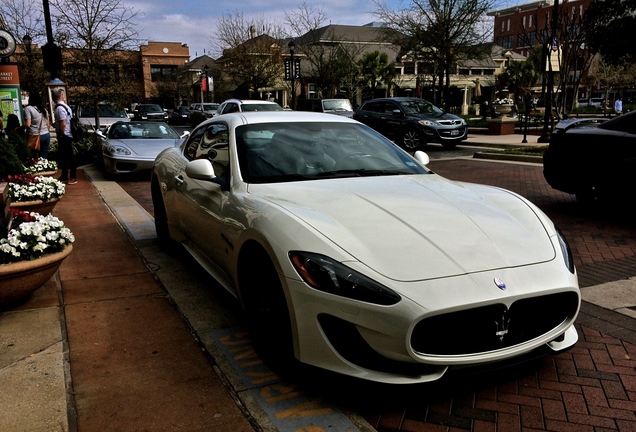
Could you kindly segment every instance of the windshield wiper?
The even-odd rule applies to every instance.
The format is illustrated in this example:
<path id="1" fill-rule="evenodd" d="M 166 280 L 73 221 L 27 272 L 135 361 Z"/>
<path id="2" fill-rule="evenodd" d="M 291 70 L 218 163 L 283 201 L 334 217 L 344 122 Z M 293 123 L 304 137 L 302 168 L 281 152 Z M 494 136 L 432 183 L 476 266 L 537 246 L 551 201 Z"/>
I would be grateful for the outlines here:
<path id="1" fill-rule="evenodd" d="M 349 169 L 347 170 L 342 170 L 330 171 L 319 173 L 317 173 L 313 176 L 316 178 L 323 178 L 354 177 L 378 176 L 389 175 L 401 175 L 410 174 L 403 171 L 395 170 L 388 170 L 366 169 Z"/>

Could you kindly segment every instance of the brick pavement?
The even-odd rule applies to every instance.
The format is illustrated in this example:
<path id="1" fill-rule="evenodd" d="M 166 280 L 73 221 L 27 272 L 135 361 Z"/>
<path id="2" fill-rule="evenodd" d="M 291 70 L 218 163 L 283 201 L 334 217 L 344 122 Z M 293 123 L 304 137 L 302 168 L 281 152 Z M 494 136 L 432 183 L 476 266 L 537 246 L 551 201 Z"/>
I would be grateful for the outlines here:
<path id="1" fill-rule="evenodd" d="M 437 385 L 422 386 L 419 394 L 412 394 L 392 404 L 393 410 L 380 408 L 363 411 L 364 418 L 380 432 L 408 431 L 457 431 L 462 430 L 502 432 L 513 431 L 636 431 L 636 323 L 633 319 L 584 302 L 577 324 L 580 340 L 569 352 L 544 357 L 534 363 L 514 368 L 508 371 L 487 373 L 478 380 L 447 380 Z M 433 162 L 428 166 L 439 174 L 451 179 L 494 185 L 514 191 L 528 198 L 550 216 L 561 229 L 571 245 L 578 269 L 582 287 L 625 278 L 636 275 L 636 232 L 626 216 L 617 209 L 602 208 L 598 211 L 581 209 L 572 196 L 555 191 L 544 181 L 540 165 L 516 164 L 459 159 Z"/>

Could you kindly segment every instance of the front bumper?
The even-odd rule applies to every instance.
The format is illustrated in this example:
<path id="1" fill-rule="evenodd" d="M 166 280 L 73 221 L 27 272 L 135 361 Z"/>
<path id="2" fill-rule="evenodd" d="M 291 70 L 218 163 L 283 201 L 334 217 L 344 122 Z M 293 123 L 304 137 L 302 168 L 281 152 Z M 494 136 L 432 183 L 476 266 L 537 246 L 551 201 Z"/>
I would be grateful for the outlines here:
<path id="1" fill-rule="evenodd" d="M 103 155 L 104 168 L 107 173 L 112 174 L 129 174 L 152 169 L 153 164 L 155 159 L 128 159 L 119 157 L 115 158 L 107 155 Z"/>
<path id="2" fill-rule="evenodd" d="M 570 348 L 578 339 L 574 324 L 580 306 L 580 295 L 576 274 L 571 274 L 564 267 L 561 259 L 557 258 L 549 263 L 514 269 L 508 269 L 436 280 L 402 284 L 389 286 L 404 297 L 394 306 L 381 306 L 350 300 L 311 289 L 300 280 L 286 279 L 293 306 L 292 317 L 296 327 L 295 353 L 299 361 L 332 371 L 373 381 L 388 383 L 417 383 L 433 381 L 442 377 L 449 368 L 468 368 L 508 361 L 526 356 L 534 352 L 558 352 Z M 555 295 L 568 298 L 562 304 L 568 307 L 537 331 L 525 333 L 529 327 L 532 331 L 532 320 L 527 321 L 532 309 L 527 309 L 520 315 L 525 315 L 525 322 L 504 319 L 494 315 L 492 327 L 488 326 L 490 316 L 483 318 L 478 328 L 482 329 L 489 344 L 476 343 L 466 349 L 455 352 L 443 350 L 462 343 L 461 328 L 470 329 L 473 323 L 460 322 L 455 326 L 422 329 L 417 327 L 429 319 L 463 313 L 503 304 L 507 310 L 514 311 L 517 304 L 530 301 L 530 307 L 534 308 L 543 303 L 536 298 L 543 297 L 548 301 Z M 423 346 L 427 346 L 426 331 L 432 332 L 431 339 L 437 342 L 447 340 L 438 351 L 421 352 Z M 492 281 L 496 276 L 510 283 L 507 292 L 500 291 Z M 492 339 L 499 336 L 498 332 L 502 332 L 505 342 L 509 331 L 511 343 L 492 344 Z M 431 300 L 416 302 L 403 295 L 410 292 L 417 293 L 417 298 Z M 542 310 L 536 310 L 535 320 L 543 320 Z M 515 333 L 515 324 L 521 324 L 522 334 Z"/>

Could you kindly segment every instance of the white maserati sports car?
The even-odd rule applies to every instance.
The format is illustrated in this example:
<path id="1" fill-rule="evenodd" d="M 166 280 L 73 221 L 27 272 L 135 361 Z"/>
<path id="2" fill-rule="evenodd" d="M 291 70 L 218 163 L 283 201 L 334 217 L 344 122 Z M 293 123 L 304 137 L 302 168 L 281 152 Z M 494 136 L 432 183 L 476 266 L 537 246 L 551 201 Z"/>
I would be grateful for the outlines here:
<path id="1" fill-rule="evenodd" d="M 452 370 L 478 366 L 491 366 L 548 352 L 558 352 L 572 347 L 578 338 L 574 323 L 581 303 L 577 277 L 568 245 L 549 218 L 533 204 L 515 193 L 493 187 L 446 180 L 425 167 L 429 157 L 421 151 L 412 156 L 375 131 L 352 119 L 326 114 L 283 111 L 238 113 L 217 116 L 200 124 L 180 146 L 162 151 L 153 165 L 151 184 L 157 234 L 162 244 L 180 244 L 241 303 L 249 319 L 258 350 L 350 376 L 385 383 L 416 383 L 436 380 Z"/>

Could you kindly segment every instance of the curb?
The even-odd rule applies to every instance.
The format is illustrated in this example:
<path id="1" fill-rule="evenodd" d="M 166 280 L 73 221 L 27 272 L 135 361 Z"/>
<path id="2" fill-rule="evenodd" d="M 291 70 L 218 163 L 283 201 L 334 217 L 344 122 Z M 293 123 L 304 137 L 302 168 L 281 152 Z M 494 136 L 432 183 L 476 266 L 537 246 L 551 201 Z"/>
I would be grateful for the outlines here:
<path id="1" fill-rule="evenodd" d="M 520 155 L 509 154 L 488 152 L 475 152 L 472 158 L 482 159 L 499 160 L 521 162 L 540 164 L 542 164 L 543 160 L 542 156 Z"/>

